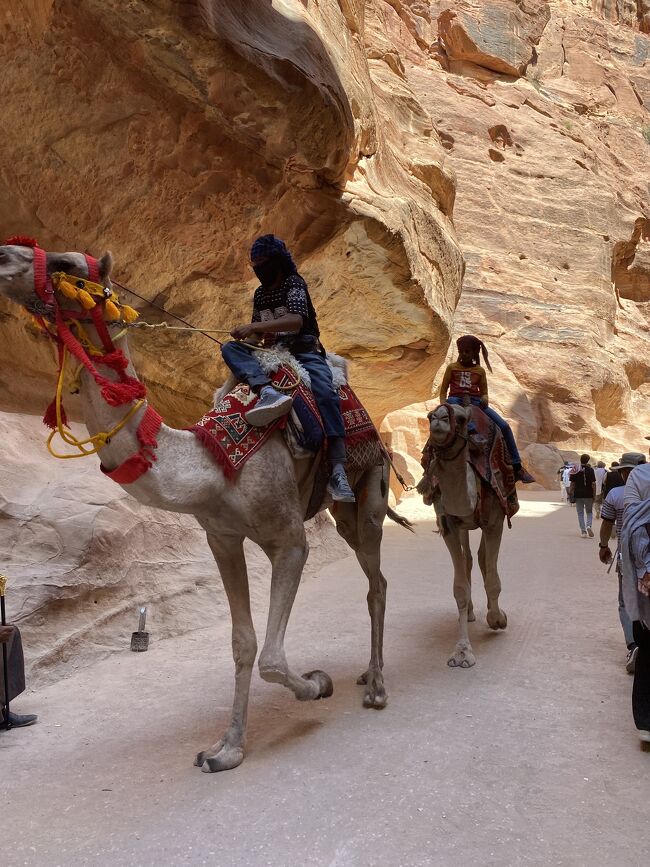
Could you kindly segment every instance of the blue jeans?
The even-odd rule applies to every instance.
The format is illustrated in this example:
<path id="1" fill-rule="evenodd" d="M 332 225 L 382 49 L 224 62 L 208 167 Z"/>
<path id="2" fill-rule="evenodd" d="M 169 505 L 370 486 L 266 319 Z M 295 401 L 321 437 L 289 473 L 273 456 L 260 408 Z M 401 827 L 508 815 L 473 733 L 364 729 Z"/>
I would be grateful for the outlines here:
<path id="1" fill-rule="evenodd" d="M 587 528 L 591 528 L 592 524 L 592 514 L 593 498 L 575 498 L 575 505 L 578 517 L 579 526 L 581 531 L 585 532 Z M 586 513 L 586 526 L 585 523 L 585 511 Z"/>
<path id="2" fill-rule="evenodd" d="M 328 439 L 328 454 L 330 461 L 345 461 L 344 443 L 345 431 L 338 392 L 333 383 L 332 374 L 325 358 L 318 352 L 292 353 L 310 375 L 312 391 L 322 417 L 325 433 Z M 253 355 L 255 347 L 235 342 L 229 342 L 222 346 L 222 355 L 227 365 L 239 381 L 248 383 L 255 390 L 272 383 Z"/>
<path id="3" fill-rule="evenodd" d="M 624 634 L 625 641 L 628 648 L 635 643 L 633 632 L 633 624 L 625 608 L 622 587 L 622 579 L 621 564 L 619 561 L 616 566 L 618 577 L 618 608 L 619 618 Z"/>
<path id="4" fill-rule="evenodd" d="M 488 406 L 481 406 L 481 402 L 479 398 L 473 397 L 469 399 L 473 405 L 478 407 L 498 426 L 501 431 L 514 464 L 521 464 L 521 459 L 511 427 L 495 410 Z M 459 397 L 448 397 L 446 402 L 450 404 L 463 405 L 463 399 Z"/>

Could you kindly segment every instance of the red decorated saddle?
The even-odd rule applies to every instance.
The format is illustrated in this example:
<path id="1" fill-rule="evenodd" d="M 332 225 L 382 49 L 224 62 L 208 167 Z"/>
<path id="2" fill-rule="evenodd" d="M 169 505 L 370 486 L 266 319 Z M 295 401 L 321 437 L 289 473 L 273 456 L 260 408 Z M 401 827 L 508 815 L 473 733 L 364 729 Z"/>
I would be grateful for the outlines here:
<path id="1" fill-rule="evenodd" d="M 264 427 L 251 426 L 244 417 L 259 399 L 247 384 L 239 383 L 220 399 L 217 405 L 189 429 L 211 453 L 228 479 L 233 480 L 249 458 L 263 446 L 276 430 L 284 431 L 286 439 L 294 443 L 298 439 L 302 448 L 316 456 L 322 451 L 326 443 L 322 420 L 312 392 L 302 381 L 296 386 L 296 374 L 293 369 L 283 364 L 270 376 L 274 386 L 280 390 L 291 391 L 293 399 L 293 412 L 276 420 Z M 381 463 L 382 459 L 378 434 L 367 412 L 349 385 L 345 384 L 338 389 L 345 429 L 349 470 L 361 470 Z"/>

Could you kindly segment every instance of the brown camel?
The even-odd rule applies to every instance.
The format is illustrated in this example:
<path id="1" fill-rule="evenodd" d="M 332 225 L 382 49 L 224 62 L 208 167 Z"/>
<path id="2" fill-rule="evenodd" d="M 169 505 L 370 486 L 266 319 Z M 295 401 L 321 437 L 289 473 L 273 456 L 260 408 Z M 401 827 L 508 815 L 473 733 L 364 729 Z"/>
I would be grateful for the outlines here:
<path id="1" fill-rule="evenodd" d="M 265 641 L 258 660 L 260 676 L 267 681 L 280 683 L 292 690 L 298 700 L 314 700 L 332 695 L 333 685 L 326 672 L 314 671 L 301 675 L 289 666 L 284 651 L 285 632 L 308 552 L 303 519 L 308 494 L 309 461 L 293 461 L 280 432 L 273 435 L 261 449 L 251 457 L 233 482 L 227 480 L 218 464 L 190 431 L 173 429 L 163 424 L 157 435 L 156 458 L 148 471 L 124 488 L 140 502 L 166 510 L 192 514 L 206 531 L 207 539 L 218 566 L 231 609 L 233 654 L 235 663 L 235 690 L 231 721 L 224 734 L 196 757 L 195 764 L 207 773 L 234 768 L 243 761 L 251 673 L 258 649 L 250 609 L 248 578 L 242 542 L 247 537 L 259 545 L 272 563 L 271 595 Z M 364 686 L 364 707 L 383 708 L 387 700 L 382 671 L 382 656 L 386 585 L 380 566 L 382 527 L 386 513 L 405 527 L 409 523 L 387 508 L 389 466 L 384 462 L 350 478 L 358 502 L 331 507 L 338 531 L 353 550 L 369 581 L 368 604 L 371 622 L 371 650 L 369 666 L 357 681 Z M 29 246 L 13 245 L 0 246 L 0 292 L 9 299 L 51 320 L 53 310 L 36 292 L 34 251 Z M 110 407 L 92 376 L 84 369 L 81 376 L 80 396 L 85 423 L 91 435 L 112 430 L 136 403 Z M 130 417 L 124 427 L 101 448 L 101 464 L 109 471 L 120 465 L 141 448 L 136 433 L 147 408 L 146 400 Z M 46 254 L 47 273 L 62 272 L 79 277 L 88 277 L 88 260 L 80 253 Z M 98 262 L 100 283 L 109 288 L 112 257 L 106 253 Z M 82 310 L 76 301 L 54 295 L 60 309 Z M 84 327 L 95 345 L 101 343 L 91 321 L 84 319 Z M 115 336 L 115 346 L 128 356 L 127 338 Z M 116 376 L 107 366 L 105 376 L 115 382 Z M 136 377 L 130 360 L 126 373 Z"/>
<path id="2" fill-rule="evenodd" d="M 491 489 L 483 484 L 468 459 L 468 425 L 471 418 L 471 408 L 454 405 L 442 405 L 429 413 L 430 431 L 428 449 L 431 459 L 430 469 L 437 478 L 439 486 L 433 495 L 433 504 L 439 519 L 442 535 L 449 551 L 454 569 L 454 594 L 459 613 L 459 635 L 454 651 L 448 661 L 448 666 L 470 668 L 476 661 L 469 638 L 468 623 L 475 620 L 471 592 L 471 574 L 473 562 L 469 542 L 469 531 L 480 528 L 482 533 L 478 554 L 478 560 L 488 600 L 487 623 L 494 630 L 505 629 L 507 625 L 506 613 L 498 606 L 501 586 L 497 565 L 505 515 L 499 499 Z M 479 492 L 483 499 L 481 510 L 477 510 Z M 426 488 L 417 486 L 421 493 Z"/>

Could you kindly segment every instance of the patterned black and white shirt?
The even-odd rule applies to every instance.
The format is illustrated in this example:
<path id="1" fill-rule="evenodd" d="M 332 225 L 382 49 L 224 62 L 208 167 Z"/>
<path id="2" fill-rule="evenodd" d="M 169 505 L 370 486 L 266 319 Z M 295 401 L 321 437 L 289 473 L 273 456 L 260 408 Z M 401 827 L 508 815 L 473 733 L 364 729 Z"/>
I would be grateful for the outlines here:
<path id="1" fill-rule="evenodd" d="M 296 274 L 288 276 L 278 287 L 272 288 L 258 287 L 254 294 L 252 322 L 266 322 L 280 318 L 288 314 L 296 314 L 302 316 L 302 326 L 299 332 L 281 332 L 274 336 L 277 338 L 292 341 L 308 337 L 318 337 L 318 329 L 315 316 L 310 310 L 307 286 L 303 278 Z"/>

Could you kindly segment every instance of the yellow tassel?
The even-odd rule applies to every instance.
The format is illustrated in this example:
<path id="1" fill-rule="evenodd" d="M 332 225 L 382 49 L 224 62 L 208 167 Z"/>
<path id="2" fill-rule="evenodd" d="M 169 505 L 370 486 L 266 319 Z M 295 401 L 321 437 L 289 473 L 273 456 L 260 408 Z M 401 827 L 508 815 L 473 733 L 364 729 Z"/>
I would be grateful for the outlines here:
<path id="1" fill-rule="evenodd" d="M 140 314 L 133 308 L 127 305 L 122 305 L 122 318 L 125 322 L 130 323 L 136 321 Z"/>
<path id="2" fill-rule="evenodd" d="M 105 302 L 105 310 L 106 318 L 110 321 L 116 321 L 120 319 L 120 312 L 118 308 L 110 299 Z"/>
<path id="3" fill-rule="evenodd" d="M 59 280 L 58 288 L 68 299 L 76 300 L 78 290 L 68 282 L 63 280 Z"/>
<path id="4" fill-rule="evenodd" d="M 90 310 L 96 306 L 96 302 L 92 297 L 87 291 L 82 289 L 78 291 L 77 299 L 86 310 Z"/>

